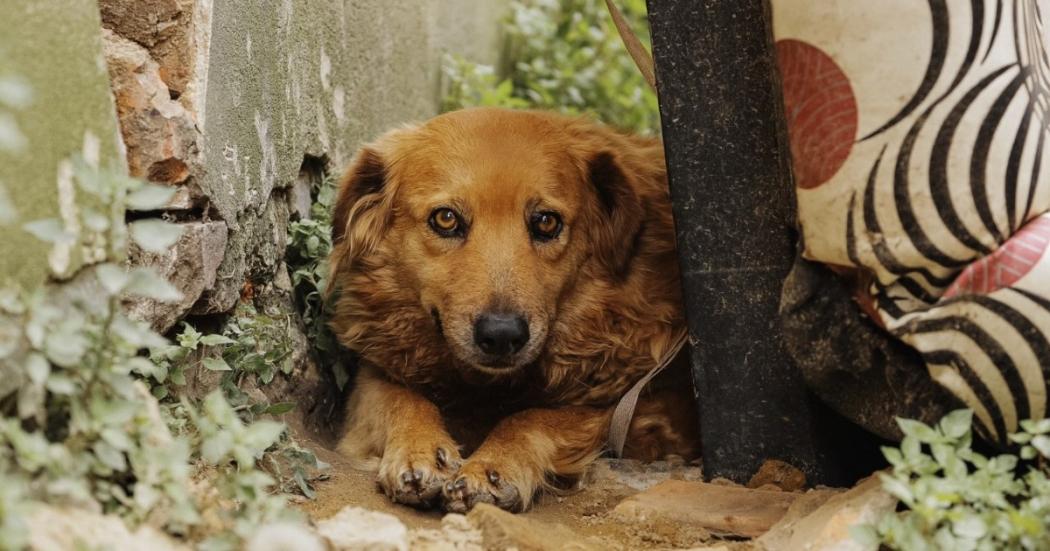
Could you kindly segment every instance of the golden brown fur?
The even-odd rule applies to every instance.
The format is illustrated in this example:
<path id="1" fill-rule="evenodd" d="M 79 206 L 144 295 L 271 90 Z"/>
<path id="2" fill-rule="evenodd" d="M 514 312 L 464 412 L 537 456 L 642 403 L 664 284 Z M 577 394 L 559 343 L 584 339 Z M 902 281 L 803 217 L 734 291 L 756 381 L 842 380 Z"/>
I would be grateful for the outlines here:
<path id="1" fill-rule="evenodd" d="M 442 115 L 422 125 L 392 131 L 361 151 L 342 183 L 334 215 L 331 286 L 337 290 L 332 326 L 341 342 L 361 356 L 362 364 L 349 405 L 349 428 L 339 448 L 356 459 L 379 458 L 379 484 L 394 501 L 428 506 L 440 499 L 447 510 L 461 511 L 483 501 L 509 509 L 527 508 L 537 490 L 552 480 L 580 475 L 603 448 L 612 405 L 665 354 L 684 325 L 662 148 L 658 140 L 625 135 L 587 120 L 540 112 L 476 109 Z M 694 427 L 672 423 L 672 416 L 694 417 L 687 404 L 669 408 L 642 400 L 628 447 L 649 460 L 666 453 L 692 454 Z M 494 361 L 477 345 L 478 318 L 490 312 L 512 312 L 527 324 L 527 343 Z M 556 214 L 563 223 L 555 239 L 539 239 L 530 225 L 539 212 Z M 455 211 L 462 235 L 441 237 L 432 219 L 440 207 Z M 463 460 L 461 448 L 474 452 Z"/>

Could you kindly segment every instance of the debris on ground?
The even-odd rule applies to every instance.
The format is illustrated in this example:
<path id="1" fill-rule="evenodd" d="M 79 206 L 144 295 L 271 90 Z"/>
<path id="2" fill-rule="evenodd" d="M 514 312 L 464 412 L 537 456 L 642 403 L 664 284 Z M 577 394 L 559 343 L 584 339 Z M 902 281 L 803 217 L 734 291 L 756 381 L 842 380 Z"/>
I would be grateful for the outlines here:
<path id="1" fill-rule="evenodd" d="M 645 463 L 631 460 L 603 459 L 596 462 L 578 491 L 562 495 L 542 495 L 526 513 L 513 514 L 482 504 L 466 515 L 443 515 L 439 510 L 423 511 L 392 503 L 376 488 L 374 474 L 352 469 L 343 457 L 315 445 L 319 458 L 331 465 L 331 478 L 317 485 L 317 498 L 299 505 L 318 526 L 318 532 L 332 543 L 332 549 L 443 551 L 535 550 L 596 549 L 615 551 L 656 550 L 725 551 L 861 550 L 850 540 L 848 527 L 855 522 L 868 522 L 877 514 L 894 506 L 882 498 L 877 479 L 871 478 L 852 490 L 832 489 L 794 490 L 801 480 L 790 465 L 767 462 L 751 480 L 760 488 L 748 488 L 724 479 L 703 483 L 701 467 L 680 461 Z M 368 537 L 352 542 L 331 536 L 341 534 Z"/>
<path id="2" fill-rule="evenodd" d="M 614 509 L 613 514 L 626 522 L 650 522 L 654 519 L 662 519 L 684 525 L 698 526 L 718 534 L 749 537 L 761 536 L 780 520 L 800 494 L 788 492 L 751 489 L 745 487 L 684 481 L 668 480 L 625 500 Z"/>
<path id="3" fill-rule="evenodd" d="M 769 459 L 764 462 L 747 484 L 747 488 L 758 489 L 777 489 L 790 492 L 802 491 L 806 486 L 806 476 L 801 470 L 786 462 L 773 459 Z"/>
<path id="4" fill-rule="evenodd" d="M 600 542 L 587 541 L 563 525 L 556 523 L 544 523 L 522 516 L 507 512 L 489 504 L 478 504 L 467 516 L 467 520 L 482 532 L 485 549 L 509 549 L 516 548 L 522 551 L 599 551 L 605 548 Z"/>

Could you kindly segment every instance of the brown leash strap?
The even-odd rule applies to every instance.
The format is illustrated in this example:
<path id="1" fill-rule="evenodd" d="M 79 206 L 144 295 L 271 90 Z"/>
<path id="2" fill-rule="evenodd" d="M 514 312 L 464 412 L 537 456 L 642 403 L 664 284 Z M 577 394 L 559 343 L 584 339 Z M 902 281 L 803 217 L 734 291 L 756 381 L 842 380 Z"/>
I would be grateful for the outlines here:
<path id="1" fill-rule="evenodd" d="M 646 81 L 652 89 L 656 91 L 656 83 L 653 57 L 630 27 L 619 8 L 614 5 L 613 0 L 605 0 L 606 5 L 621 38 L 628 52 Z"/>
<path id="2" fill-rule="evenodd" d="M 641 392 L 648 383 L 665 368 L 673 362 L 687 340 L 687 333 L 684 329 L 677 337 L 668 351 L 660 361 L 621 398 L 613 413 L 609 430 L 608 443 L 610 449 L 617 458 L 621 457 L 628 432 L 634 413 Z"/>
<path id="3" fill-rule="evenodd" d="M 674 360 L 684 345 L 688 337 L 687 331 L 683 330 L 677 337 L 669 350 L 661 360 L 621 398 L 615 409 L 611 420 L 607 445 L 616 457 L 621 457 L 629 429 L 637 404 L 641 392 L 648 383 Z M 616 28 L 628 52 L 648 85 L 655 91 L 656 83 L 653 57 L 630 27 L 622 13 L 612 0 L 604 0 Z"/>

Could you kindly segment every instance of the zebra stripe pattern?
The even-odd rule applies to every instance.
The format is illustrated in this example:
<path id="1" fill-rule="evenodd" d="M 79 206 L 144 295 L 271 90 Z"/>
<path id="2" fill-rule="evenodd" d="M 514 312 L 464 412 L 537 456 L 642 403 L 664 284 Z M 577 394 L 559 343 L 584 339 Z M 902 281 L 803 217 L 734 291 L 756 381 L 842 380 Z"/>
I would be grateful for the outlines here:
<path id="1" fill-rule="evenodd" d="M 843 263 L 874 275 L 865 300 L 878 310 L 878 321 L 895 336 L 915 347 L 923 356 L 932 377 L 975 410 L 982 433 L 989 440 L 1003 442 L 1020 420 L 1047 416 L 1047 382 L 1050 381 L 1050 183 L 1045 152 L 1050 87 L 1043 0 L 910 0 L 922 4 L 929 19 L 929 47 L 920 80 L 896 111 L 874 123 L 864 102 L 857 101 L 860 123 L 845 169 L 815 185 L 809 175 L 799 190 L 800 217 L 810 258 L 842 266 Z M 793 81 L 810 78 L 798 61 L 817 57 L 783 50 L 780 63 L 784 74 L 786 111 L 796 167 L 808 167 L 804 154 L 795 150 L 796 133 L 819 127 L 794 118 L 793 105 L 808 99 L 792 98 L 790 90 L 805 88 Z M 793 28 L 788 41 L 805 43 L 810 28 Z M 834 46 L 847 58 L 849 44 L 832 46 L 828 59 L 836 59 Z M 894 71 L 893 63 L 871 63 L 871 70 Z M 848 3 L 831 2 L 837 9 L 852 10 Z M 821 137 L 804 136 L 809 143 L 820 143 Z M 830 136 L 842 126 L 824 131 Z"/>

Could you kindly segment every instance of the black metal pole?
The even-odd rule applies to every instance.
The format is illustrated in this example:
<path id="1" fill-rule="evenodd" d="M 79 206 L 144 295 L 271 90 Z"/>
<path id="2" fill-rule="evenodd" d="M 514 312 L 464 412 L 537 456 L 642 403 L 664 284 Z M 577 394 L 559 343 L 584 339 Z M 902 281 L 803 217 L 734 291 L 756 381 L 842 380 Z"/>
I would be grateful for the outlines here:
<path id="1" fill-rule="evenodd" d="M 663 129 L 689 328 L 695 343 L 691 362 L 699 401 L 705 475 L 746 482 L 765 459 L 782 459 L 804 470 L 811 484 L 828 480 L 828 470 L 818 451 L 811 402 L 799 372 L 790 362 L 783 343 L 778 311 L 782 286 L 795 258 L 795 222 L 793 189 L 768 0 L 648 0 Z"/>

